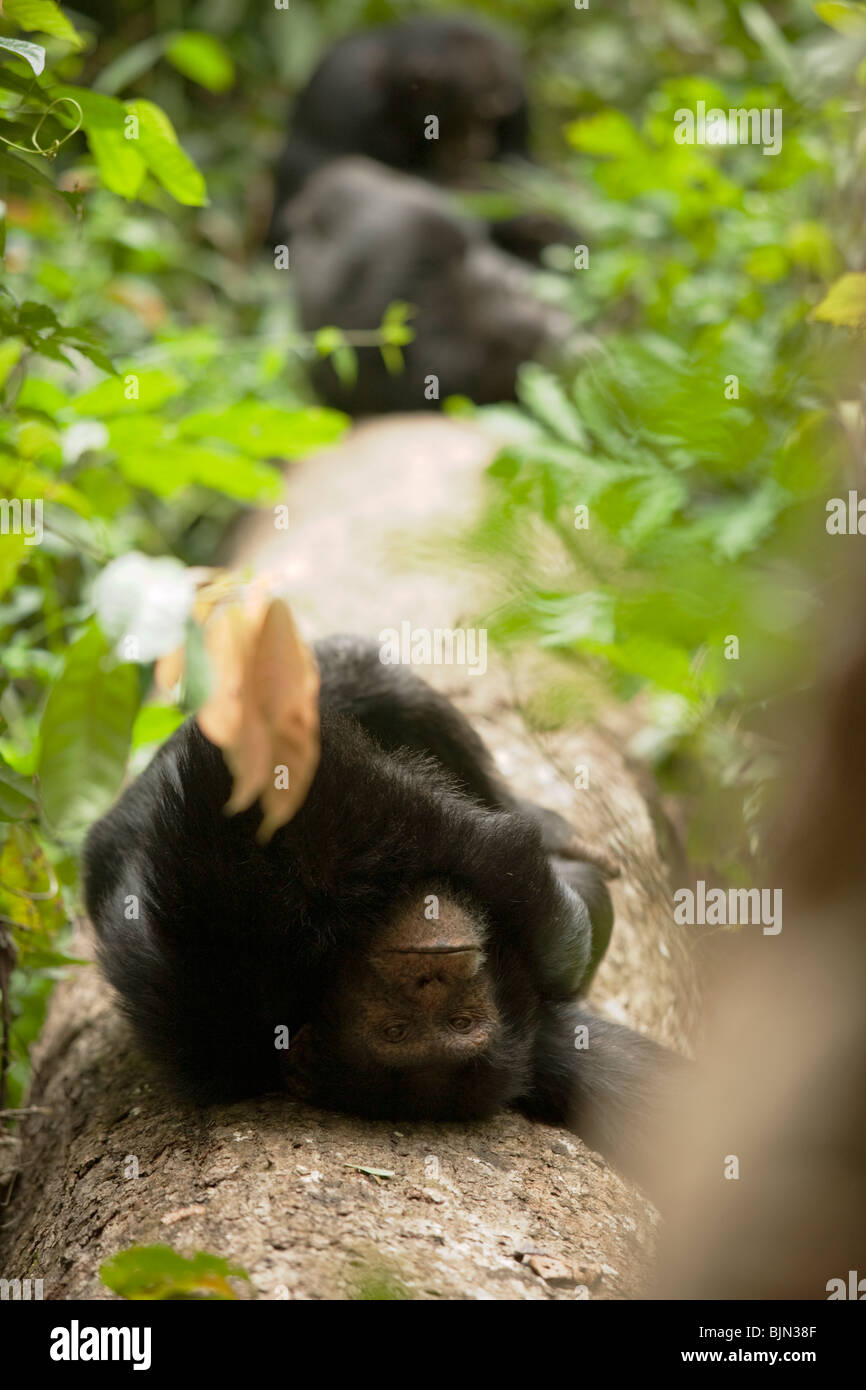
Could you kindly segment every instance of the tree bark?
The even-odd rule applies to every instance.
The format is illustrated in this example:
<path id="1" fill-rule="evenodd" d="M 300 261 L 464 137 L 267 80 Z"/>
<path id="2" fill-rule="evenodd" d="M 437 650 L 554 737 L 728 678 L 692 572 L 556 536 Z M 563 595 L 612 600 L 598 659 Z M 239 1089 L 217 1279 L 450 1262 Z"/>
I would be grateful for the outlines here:
<path id="1" fill-rule="evenodd" d="M 84 965 L 57 986 L 36 1054 L 30 1105 L 43 1107 L 22 1125 L 20 1164 L 2 1236 L 0 1272 L 6 1278 L 41 1278 L 46 1299 L 112 1298 L 98 1276 L 100 1263 L 132 1244 L 169 1243 L 185 1255 L 201 1248 L 226 1257 L 248 1270 L 251 1284 L 238 1286 L 240 1297 L 561 1299 L 636 1297 L 647 1282 L 657 1216 L 649 1201 L 573 1135 L 508 1114 L 479 1125 L 371 1123 L 313 1110 L 279 1097 L 197 1111 L 178 1102 L 138 1053 L 96 968 Z M 408 417 L 359 427 L 342 445 L 290 469 L 286 485 L 292 530 L 277 534 L 267 514 L 243 526 L 236 549 L 238 560 L 282 573 L 303 628 L 314 637 L 336 631 L 378 632 L 409 618 L 413 626 L 456 627 L 487 596 L 483 578 L 424 560 L 427 537 L 472 517 L 493 445 L 477 428 L 435 417 Z M 583 840 L 620 864 L 623 876 L 612 885 L 617 917 L 612 946 L 594 987 L 594 1002 L 611 1015 L 677 1047 L 688 1036 L 693 1000 L 690 963 L 673 925 L 669 873 L 673 839 L 620 750 L 616 727 L 579 728 L 542 737 L 529 733 L 518 712 L 523 671 L 493 663 L 483 679 L 450 670 L 422 671 L 448 691 L 473 719 L 517 791 L 567 814 Z M 589 789 L 572 790 L 576 763 L 591 767 Z M 75 950 L 88 952 L 89 928 Z"/>

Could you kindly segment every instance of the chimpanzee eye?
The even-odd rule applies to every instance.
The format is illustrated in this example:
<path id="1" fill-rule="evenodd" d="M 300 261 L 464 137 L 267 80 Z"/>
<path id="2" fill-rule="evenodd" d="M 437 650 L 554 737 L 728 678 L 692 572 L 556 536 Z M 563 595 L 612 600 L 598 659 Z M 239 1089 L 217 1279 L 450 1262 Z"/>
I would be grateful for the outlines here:
<path id="1" fill-rule="evenodd" d="M 466 1032 L 470 1030 L 472 1026 L 472 1020 L 469 1016 L 463 1015 L 458 1015 L 450 1018 L 450 1025 L 453 1030 L 460 1032 Z"/>
<path id="2" fill-rule="evenodd" d="M 383 1035 L 388 1042 L 398 1042 L 404 1039 L 408 1030 L 404 1023 L 393 1023 L 384 1028 Z"/>

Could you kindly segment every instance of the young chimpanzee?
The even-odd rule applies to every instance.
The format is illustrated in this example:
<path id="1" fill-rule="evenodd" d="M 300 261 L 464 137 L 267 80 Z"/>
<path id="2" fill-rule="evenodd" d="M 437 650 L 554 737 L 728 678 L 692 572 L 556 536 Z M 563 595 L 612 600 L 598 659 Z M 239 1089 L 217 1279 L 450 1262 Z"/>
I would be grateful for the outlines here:
<path id="1" fill-rule="evenodd" d="M 296 101 L 289 138 L 275 170 L 275 198 L 270 240 L 283 241 L 286 235 L 286 210 L 312 173 L 345 155 L 363 155 L 398 170 L 449 186 L 477 186 L 482 165 L 503 161 L 529 161 L 529 122 L 521 59 L 513 47 L 490 30 L 462 16 L 421 17 L 352 34 L 337 42 L 325 55 Z M 543 247 L 569 233 L 556 220 L 537 214 L 524 214 L 489 224 L 492 238 L 511 252 L 537 261 Z M 438 120 L 437 138 L 431 138 L 430 116 Z"/>
<path id="2" fill-rule="evenodd" d="M 533 290 L 531 273 L 522 262 L 490 244 L 482 225 L 459 213 L 445 193 L 417 179 L 395 173 L 369 160 L 357 158 L 336 161 L 314 175 L 291 208 L 291 265 L 302 326 L 307 332 L 333 325 L 349 331 L 375 328 L 393 301 L 411 302 L 414 339 L 404 350 L 403 370 L 389 371 L 377 346 L 359 348 L 357 381 L 341 381 L 330 362 L 321 360 L 312 368 L 315 387 L 327 403 L 356 415 L 414 409 L 436 409 L 447 395 L 466 394 L 480 405 L 513 398 L 518 367 L 525 361 L 571 347 L 572 321 L 566 313 L 539 300 Z"/>
<path id="3" fill-rule="evenodd" d="M 633 1167 L 658 1078 L 677 1064 L 671 1053 L 628 1029 L 596 1017 L 577 1002 L 607 945 L 613 914 L 603 874 L 593 864 L 573 858 L 572 831 L 557 815 L 516 801 L 500 783 L 480 738 L 450 702 L 404 668 L 381 665 L 376 646 L 340 637 L 317 645 L 321 676 L 321 760 L 305 804 L 266 846 L 257 840 L 258 809 L 228 817 L 223 810 L 232 788 L 223 757 L 192 721 L 182 726 L 90 834 L 85 851 L 86 900 L 99 937 L 100 960 L 145 1048 L 170 1069 L 182 1089 L 203 1102 L 285 1089 L 314 1103 L 370 1117 L 470 1120 L 511 1105 L 543 1120 L 568 1125 L 626 1167 Z"/>

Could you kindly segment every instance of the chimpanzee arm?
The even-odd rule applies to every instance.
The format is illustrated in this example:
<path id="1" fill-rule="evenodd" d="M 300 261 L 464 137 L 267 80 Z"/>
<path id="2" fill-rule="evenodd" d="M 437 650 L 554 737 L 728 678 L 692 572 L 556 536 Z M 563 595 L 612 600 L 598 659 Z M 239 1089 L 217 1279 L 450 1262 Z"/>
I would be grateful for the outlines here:
<path id="1" fill-rule="evenodd" d="M 557 875 L 583 902 L 588 910 L 591 926 L 591 952 L 589 962 L 582 986 L 582 992 L 586 991 L 607 949 L 612 932 L 614 917 L 613 905 L 604 875 L 595 864 L 579 860 L 568 859 L 552 854 L 550 858 L 551 865 Z"/>
<path id="2" fill-rule="evenodd" d="M 550 854 L 569 856 L 576 839 L 574 829 L 558 813 L 513 796 L 499 775 L 490 754 L 471 724 L 448 698 L 404 666 L 382 664 L 377 644 L 354 637 L 337 637 L 315 644 L 322 675 L 322 707 L 350 714 L 389 752 L 402 747 L 432 754 L 465 791 L 492 809 L 517 811 L 534 821 L 540 830 L 545 850 Z M 606 877 L 614 876 L 614 871 L 598 861 Z"/>
<path id="3" fill-rule="evenodd" d="M 527 212 L 489 222 L 487 226 L 491 240 L 499 247 L 511 255 L 535 265 L 543 265 L 543 253 L 547 247 L 556 244 L 573 245 L 579 238 L 578 233 L 561 219 L 547 213 Z"/>
<path id="4" fill-rule="evenodd" d="M 682 1083 L 689 1065 L 683 1058 L 629 1028 L 600 1017 L 578 1004 L 548 1005 L 537 1039 L 534 1063 L 534 1085 L 531 1093 L 519 1102 L 519 1108 L 530 1117 L 569 1128 L 639 1183 L 651 1172 L 650 1154 L 653 1150 L 661 1118 L 675 1088 Z"/>
<path id="5" fill-rule="evenodd" d="M 403 748 L 432 754 L 465 791 L 487 807 L 514 810 L 516 803 L 496 773 L 492 758 L 475 730 L 450 700 L 404 666 L 382 664 L 377 644 L 354 637 L 337 637 L 315 644 L 322 675 L 321 706 L 354 716 L 387 752 Z"/>

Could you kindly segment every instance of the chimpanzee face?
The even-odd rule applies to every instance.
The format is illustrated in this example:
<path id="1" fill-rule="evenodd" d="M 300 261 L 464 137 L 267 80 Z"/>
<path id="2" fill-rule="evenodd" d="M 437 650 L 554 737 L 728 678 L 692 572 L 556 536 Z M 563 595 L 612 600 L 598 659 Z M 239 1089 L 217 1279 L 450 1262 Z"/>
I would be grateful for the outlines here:
<path id="1" fill-rule="evenodd" d="M 427 112 L 437 113 L 441 120 L 440 137 L 423 149 L 433 172 L 450 182 L 487 161 L 494 161 L 502 154 L 498 125 L 514 115 L 524 103 L 524 85 L 520 62 L 516 53 L 467 27 L 456 26 L 451 34 L 441 36 L 437 44 L 416 47 L 403 57 L 398 72 L 392 74 L 392 92 L 395 111 L 412 128 L 421 128 Z"/>
<path id="2" fill-rule="evenodd" d="M 403 906 L 374 939 L 367 955 L 346 958 L 325 995 L 320 1015 L 304 1032 L 288 1055 L 288 1087 L 321 1105 L 389 1118 L 473 1119 L 493 1114 L 521 1093 L 529 1078 L 531 1045 L 525 1027 L 513 1032 L 498 1000 L 495 978 L 485 955 L 485 925 L 477 912 L 457 900 L 433 893 L 417 896 Z"/>

